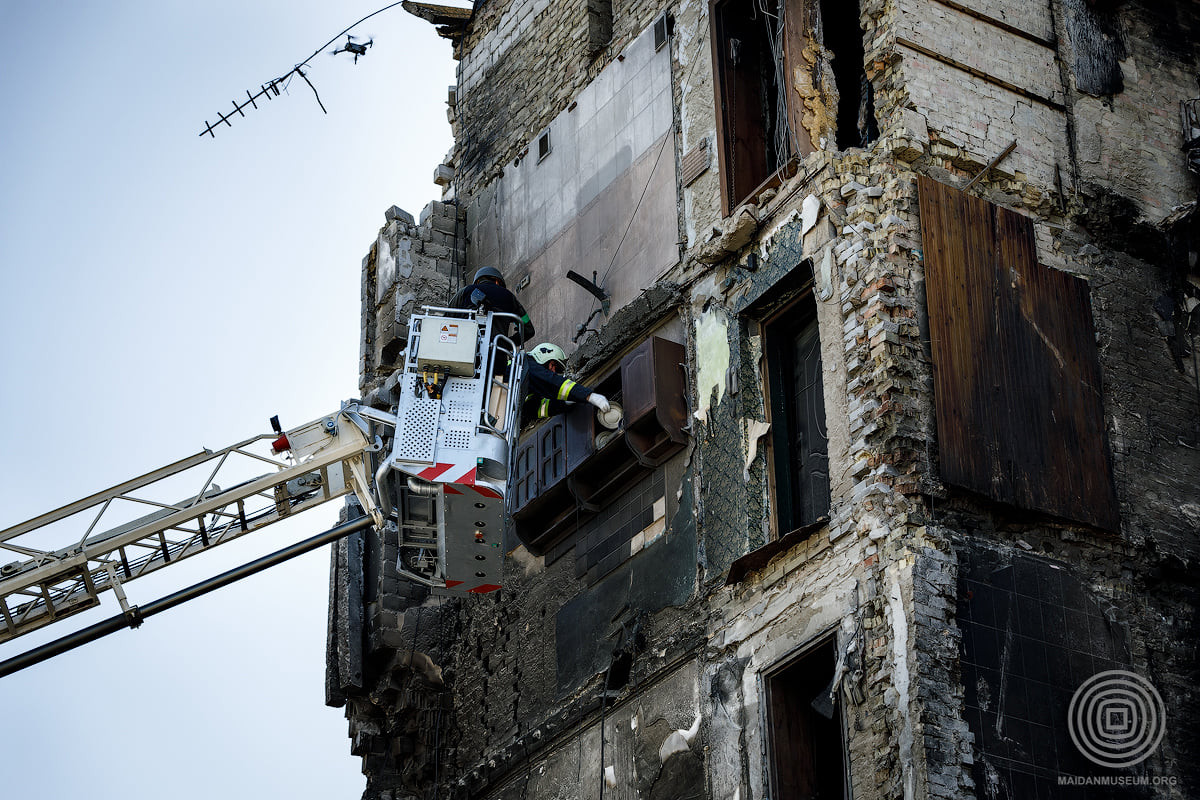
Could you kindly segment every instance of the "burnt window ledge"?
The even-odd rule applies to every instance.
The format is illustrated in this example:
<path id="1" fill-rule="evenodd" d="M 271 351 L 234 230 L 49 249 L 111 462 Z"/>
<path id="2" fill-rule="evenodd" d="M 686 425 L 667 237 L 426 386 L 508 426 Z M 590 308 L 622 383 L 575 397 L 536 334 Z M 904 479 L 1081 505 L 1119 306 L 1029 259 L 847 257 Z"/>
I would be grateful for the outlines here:
<path id="1" fill-rule="evenodd" d="M 729 586 L 741 583 L 752 573 L 762 570 L 777 556 L 809 538 L 815 533 L 827 526 L 830 520 L 828 516 L 821 517 L 758 548 L 735 560 L 731 565 L 724 585 Z"/>

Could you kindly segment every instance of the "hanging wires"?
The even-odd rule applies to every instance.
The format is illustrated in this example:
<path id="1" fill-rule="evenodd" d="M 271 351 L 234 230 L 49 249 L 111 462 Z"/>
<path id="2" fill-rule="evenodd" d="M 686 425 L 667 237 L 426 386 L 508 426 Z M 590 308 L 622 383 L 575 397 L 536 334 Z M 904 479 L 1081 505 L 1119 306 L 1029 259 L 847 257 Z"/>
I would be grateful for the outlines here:
<path id="1" fill-rule="evenodd" d="M 775 112 L 776 120 L 773 128 L 774 164 L 776 168 L 784 165 L 793 153 L 798 152 L 798 145 L 791 127 L 791 120 L 788 110 L 788 90 L 785 59 L 786 53 L 783 40 L 785 25 L 786 4 L 778 4 L 778 14 L 771 13 L 766 7 L 763 0 L 756 0 L 767 28 L 767 39 L 771 55 L 773 68 L 775 75 Z"/>

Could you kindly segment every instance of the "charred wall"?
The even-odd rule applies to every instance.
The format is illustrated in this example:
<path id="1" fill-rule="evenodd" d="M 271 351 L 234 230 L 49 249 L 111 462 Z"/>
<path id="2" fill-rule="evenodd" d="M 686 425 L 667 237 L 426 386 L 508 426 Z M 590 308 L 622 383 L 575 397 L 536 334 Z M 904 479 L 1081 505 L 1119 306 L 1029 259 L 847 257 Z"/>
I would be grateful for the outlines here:
<path id="1" fill-rule="evenodd" d="M 584 381 L 602 379 L 652 331 L 685 347 L 688 426 L 684 448 L 536 556 L 514 542 L 500 594 L 446 604 L 381 601 L 386 539 L 376 566 L 354 567 L 348 554 L 335 569 L 337 600 L 352 615 L 354 575 L 364 583 L 363 679 L 356 684 L 345 629 L 335 650 L 356 741 L 376 776 L 367 793 L 486 797 L 778 797 L 778 699 L 788 675 L 830 687 L 814 700 L 842 726 L 845 779 L 855 797 L 1091 796 L 1058 781 L 1064 774 L 1169 777 L 1161 793 L 1181 798 L 1196 793 L 1195 563 L 1200 542 L 1200 398 L 1194 335 L 1200 324 L 1194 205 L 1197 187 L 1180 150 L 1177 101 L 1196 95 L 1195 5 L 977 0 L 861 0 L 862 76 L 869 84 L 878 135 L 859 148 L 838 140 L 829 72 L 834 55 L 808 3 L 805 56 L 784 83 L 804 100 L 811 148 L 754 192 L 731 203 L 722 180 L 712 24 L 707 3 L 613 5 L 612 44 L 598 51 L 585 9 L 546 3 L 482 3 L 459 46 L 455 193 L 466 210 L 460 255 L 525 270 L 557 338 L 594 308 L 545 289 L 578 261 L 553 244 L 559 231 L 593 225 L 599 242 L 625 219 L 568 203 L 544 213 L 566 221 L 531 246 L 512 188 L 536 166 L 538 140 L 600 81 L 613 81 L 664 10 L 674 21 L 654 96 L 671 107 L 664 151 L 670 169 L 627 172 L 631 207 L 644 186 L 654 212 L 638 236 L 671 250 L 676 260 L 632 265 L 608 286 L 616 302 L 581 337 L 573 359 Z M 1073 503 L 1045 503 L 964 480 L 945 468 L 951 447 L 1037 451 L 1018 415 L 988 444 L 941 432 L 937 419 L 964 399 L 942 387 L 931 281 L 955 281 L 930 266 L 939 223 L 921 209 L 921 176 L 998 210 L 960 222 L 971 236 L 1010 214 L 1022 227 L 1029 268 L 1085 286 L 1094 336 L 1042 337 L 1055 312 L 1053 292 L 1021 336 L 1043 365 L 1091 358 L 1086 389 L 1100 398 L 1096 418 L 1069 433 L 1096 447 L 1115 493 L 1115 516 L 1099 526 Z M 812 520 L 782 515 L 783 442 L 772 338 L 787 313 L 804 314 L 816 329 L 829 507 Z M 1067 728 L 1071 695 L 1089 675 L 1114 667 L 1151 679 L 1167 702 L 1169 734 L 1151 757 L 1130 770 L 1106 771 L 1083 759 Z M 1010 351 L 1015 320 L 981 308 L 967 365 Z M 399 319 L 376 290 L 369 308 L 364 387 L 382 378 L 380 322 Z M 1002 389 L 1025 412 L 1059 389 L 1053 368 L 1039 369 L 1037 382 L 1009 374 Z M 1023 272 L 1001 270 L 989 296 L 1024 291 Z M 639 509 L 662 497 L 665 510 L 651 536 Z M 1055 495 L 1075 476 L 1053 475 L 1040 489 Z M 990 402 L 991 377 L 974 387 L 984 410 Z M 1034 469 L 997 460 L 1028 484 Z M 1144 796 L 1137 786 L 1108 788 L 1114 796 Z M 561 175 L 540 188 L 573 185 Z"/>

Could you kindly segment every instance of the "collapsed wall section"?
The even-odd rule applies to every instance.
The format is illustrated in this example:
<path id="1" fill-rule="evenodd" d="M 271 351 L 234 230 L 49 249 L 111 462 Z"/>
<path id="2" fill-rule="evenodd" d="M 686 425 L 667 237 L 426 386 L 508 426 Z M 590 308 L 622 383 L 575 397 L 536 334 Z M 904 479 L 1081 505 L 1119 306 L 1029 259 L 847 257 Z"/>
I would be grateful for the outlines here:
<path id="1" fill-rule="evenodd" d="M 501 594 L 407 613 L 390 650 L 375 651 L 389 688 L 368 688 L 355 734 L 372 755 L 373 794 L 420 787 L 462 797 L 775 797 L 807 762 L 824 791 L 841 784 L 858 797 L 1054 796 L 1059 775 L 1088 770 L 1065 725 L 1072 692 L 1094 671 L 1120 667 L 1151 677 L 1173 708 L 1171 739 L 1131 775 L 1175 775 L 1180 797 L 1195 787 L 1194 566 L 1200 531 L 1195 331 L 1195 220 L 1186 205 L 1196 196 L 1168 121 L 1196 55 L 1165 28 L 1191 29 L 1196 18 L 1184 5 L 899 0 L 861 0 L 862 70 L 830 78 L 843 44 L 822 31 L 836 3 L 798 4 L 800 54 L 783 83 L 803 100 L 796 116 L 808 135 L 784 170 L 734 197 L 718 110 L 731 43 L 717 42 L 709 3 L 644 4 L 614 9 L 612 44 L 598 56 L 589 16 L 546 3 L 482 4 L 461 44 L 457 195 L 466 207 L 467 264 L 494 263 L 528 283 L 535 323 L 556 340 L 585 329 L 572 356 L 582 379 L 620 385 L 620 363 L 651 333 L 683 347 L 688 419 L 682 450 L 592 507 L 577 472 L 540 486 L 573 503 L 540 555 L 513 541 Z M 931 293 L 933 244 L 948 233 L 921 207 L 921 176 L 1009 212 L 1029 230 L 1022 268 L 1059 271 L 1087 284 L 1096 343 L 1072 339 L 1073 352 L 1025 304 L 1028 272 L 1001 270 L 994 292 L 1012 291 L 1017 315 L 974 330 L 980 354 L 1003 360 L 1014 325 L 1029 323 L 1045 363 L 1096 359 L 1101 422 L 1073 433 L 1110 451 L 1117 523 L 1081 518 L 1078 504 L 1037 504 L 985 482 L 969 485 L 944 469 L 952 446 L 988 464 L 984 445 L 944 433 L 937 420 L 964 400 L 940 388 Z M 596 277 L 614 302 L 606 315 L 564 272 L 607 248 L 626 218 L 593 215 L 603 188 L 619 186 L 635 209 L 643 187 L 652 212 L 635 220 L 646 254 L 678 248 Z M 609 155 L 631 149 L 603 186 L 551 159 L 592 148 L 596 128 L 612 131 Z M 387 295 L 371 308 L 370 380 L 382 378 Z M 635 108 L 623 124 L 579 126 L 571 116 L 616 100 Z M 818 757 L 804 737 L 841 730 L 839 758 Z M 1055 379 L 1001 387 L 1018 398 L 1058 393 Z M 856 76 L 862 113 L 845 123 L 838 102 Z M 661 51 L 652 24 L 665 11 L 673 21 Z M 636 98 L 644 94 L 649 128 L 636 131 Z M 1037 476 L 1027 464 L 1005 463 L 1006 478 Z M 427 699 L 436 673 L 449 688 L 435 705 Z M 988 377 L 977 384 L 981 408 L 995 402 Z M 966 218 L 954 236 L 972 237 L 984 220 Z M 1001 437 L 1020 443 L 1030 429 L 1012 424 Z M 644 161 L 664 144 L 670 169 Z M 1160 82 L 1138 64 L 1165 61 Z M 347 608 L 352 579 L 337 584 Z"/>

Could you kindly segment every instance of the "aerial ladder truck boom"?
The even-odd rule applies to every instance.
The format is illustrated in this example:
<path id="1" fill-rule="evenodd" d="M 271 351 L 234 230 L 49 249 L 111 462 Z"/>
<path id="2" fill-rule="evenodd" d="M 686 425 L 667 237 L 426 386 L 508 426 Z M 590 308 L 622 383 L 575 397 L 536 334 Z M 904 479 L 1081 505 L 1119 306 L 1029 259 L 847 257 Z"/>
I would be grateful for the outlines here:
<path id="1" fill-rule="evenodd" d="M 99 605 L 104 592 L 112 591 L 129 626 L 136 627 L 143 619 L 138 607 L 128 603 L 124 584 L 337 498 L 354 494 L 370 524 L 395 537 L 399 550 L 398 575 L 446 596 L 499 590 L 507 474 L 520 414 L 519 382 L 524 353 L 505 333 L 513 315 L 427 306 L 410 318 L 408 347 L 392 380 L 387 411 L 352 399 L 333 413 L 285 431 L 272 419 L 273 430 L 219 450 L 206 450 L 60 508 L 0 531 L 0 644 Z"/>

